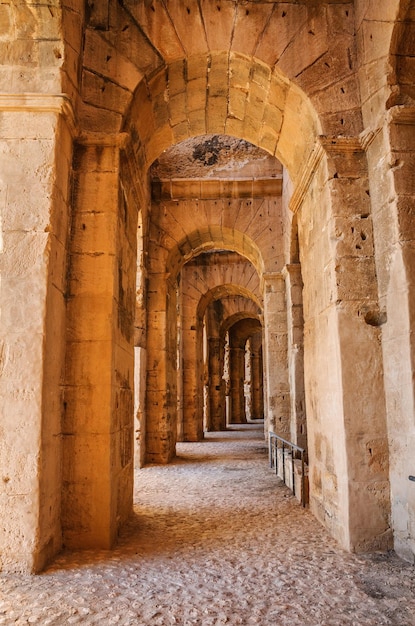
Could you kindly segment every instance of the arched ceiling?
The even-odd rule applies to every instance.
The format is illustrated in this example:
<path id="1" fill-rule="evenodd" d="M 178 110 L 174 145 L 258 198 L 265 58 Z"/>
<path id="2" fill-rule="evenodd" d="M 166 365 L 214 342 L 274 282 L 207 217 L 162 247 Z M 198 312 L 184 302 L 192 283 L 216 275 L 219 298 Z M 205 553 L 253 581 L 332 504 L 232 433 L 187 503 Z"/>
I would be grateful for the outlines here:
<path id="1" fill-rule="evenodd" d="M 150 173 L 152 181 L 158 181 L 181 178 L 216 179 L 277 178 L 282 177 L 282 167 L 279 161 L 262 149 L 245 140 L 223 135 L 215 135 L 209 134 L 187 139 L 165 150 L 153 164 L 150 169 Z"/>
<path id="2" fill-rule="evenodd" d="M 104 133 L 124 131 L 130 136 L 139 167 L 148 168 L 164 150 L 188 138 L 209 134 L 226 134 L 249 142 L 276 156 L 287 168 L 294 182 L 319 134 L 357 135 L 362 129 L 357 71 L 353 3 L 346 0 L 279 2 L 259 2 L 255 0 L 188 0 L 181 2 L 170 0 L 121 0 L 113 1 L 87 2 L 86 15 L 82 15 L 81 3 L 73 2 L 66 10 L 67 54 L 63 68 L 68 93 L 78 83 L 79 93 L 77 116 L 82 130 Z"/>
<path id="3" fill-rule="evenodd" d="M 236 252 L 240 254 L 250 261 L 257 271 L 258 275 L 262 275 L 264 271 L 264 261 L 260 250 L 255 242 L 243 232 L 228 228 L 213 225 L 209 228 L 190 233 L 169 251 L 166 264 L 166 269 L 170 277 L 170 279 L 174 284 L 181 269 L 185 263 L 194 257 L 208 251 L 213 251 L 226 250 Z"/>
<path id="4" fill-rule="evenodd" d="M 148 80 L 141 81 L 136 90 L 123 125 L 123 130 L 132 137 L 132 146 L 138 166 L 147 169 L 168 148 L 185 140 L 202 135 L 226 135 L 246 141 L 260 148 L 283 163 L 290 170 L 292 178 L 299 172 L 314 145 L 316 137 L 321 131 L 318 118 L 309 99 L 277 69 L 273 71 L 266 65 L 243 55 L 222 51 L 211 55 L 182 60 L 160 70 Z"/>
<path id="5" fill-rule="evenodd" d="M 258 333 L 262 333 L 262 328 L 261 324 L 258 319 L 248 317 L 241 319 L 239 319 L 229 326 L 228 330 L 230 337 L 230 345 L 233 346 L 239 345 L 242 346 L 246 343 L 247 339 Z"/>
<path id="6" fill-rule="evenodd" d="M 238 313 L 241 312 L 244 317 L 247 315 L 251 317 L 255 316 L 258 320 L 262 313 L 261 305 L 256 296 L 247 289 L 239 285 L 225 284 L 219 285 L 203 295 L 200 299 L 197 309 L 197 316 L 199 320 L 202 320 L 208 307 L 215 301 L 221 301 L 222 303 L 227 300 L 232 301 L 238 308 Z"/>
<path id="7" fill-rule="evenodd" d="M 246 309 L 244 311 L 242 307 L 240 308 L 242 309 L 225 317 L 220 329 L 220 336 L 224 338 L 227 332 L 231 330 L 234 327 L 238 328 L 238 324 L 242 324 L 242 329 L 246 323 L 250 329 L 251 328 L 256 327 L 258 331 L 262 328 L 261 320 L 254 313 Z"/>

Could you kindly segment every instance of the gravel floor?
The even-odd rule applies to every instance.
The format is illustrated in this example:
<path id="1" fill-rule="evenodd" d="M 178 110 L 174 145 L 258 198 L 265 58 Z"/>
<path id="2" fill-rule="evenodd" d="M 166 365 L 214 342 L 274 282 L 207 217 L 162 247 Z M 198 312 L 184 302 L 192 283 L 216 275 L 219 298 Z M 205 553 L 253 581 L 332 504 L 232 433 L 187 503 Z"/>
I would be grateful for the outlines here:
<path id="1" fill-rule="evenodd" d="M 0 624 L 38 624 L 45 625 L 82 624 L 152 626 L 189 625 L 214 626 L 224 624 L 275 626 L 415 625 L 415 568 L 399 560 L 394 554 L 353 555 L 343 552 L 307 510 L 303 509 L 268 467 L 266 450 L 260 428 L 251 425 L 209 435 L 205 442 L 178 444 L 178 460 L 166 467 L 151 466 L 136 471 L 135 515 L 123 533 L 115 551 L 63 554 L 42 576 L 0 575 Z"/>

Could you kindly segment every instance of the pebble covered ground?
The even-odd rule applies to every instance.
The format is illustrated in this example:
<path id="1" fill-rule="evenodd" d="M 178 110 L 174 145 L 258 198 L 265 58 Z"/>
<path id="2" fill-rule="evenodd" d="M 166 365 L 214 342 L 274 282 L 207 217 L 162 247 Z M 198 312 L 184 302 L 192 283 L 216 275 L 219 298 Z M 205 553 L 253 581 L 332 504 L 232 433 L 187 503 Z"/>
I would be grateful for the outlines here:
<path id="1" fill-rule="evenodd" d="M 308 511 L 302 508 L 288 490 L 268 467 L 267 452 L 260 427 L 250 425 L 219 433 L 210 433 L 204 442 L 178 444 L 178 459 L 169 466 L 150 466 L 136 471 L 135 513 L 113 551 L 64 553 L 40 576 L 0 574 L 0 624 L 70 625 L 75 624 L 150 626 L 191 625 L 210 626 L 227 625 L 296 626 L 408 626 L 415 625 L 415 568 L 391 554 L 352 555 L 343 551 Z"/>

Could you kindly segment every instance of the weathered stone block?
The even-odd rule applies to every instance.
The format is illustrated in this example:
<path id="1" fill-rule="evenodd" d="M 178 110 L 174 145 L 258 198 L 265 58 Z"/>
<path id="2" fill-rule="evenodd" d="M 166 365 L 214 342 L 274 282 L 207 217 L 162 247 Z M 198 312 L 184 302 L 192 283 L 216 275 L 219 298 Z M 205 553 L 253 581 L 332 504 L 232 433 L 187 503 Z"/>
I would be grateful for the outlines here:
<path id="1" fill-rule="evenodd" d="M 207 94 L 207 83 L 205 78 L 200 78 L 190 81 L 187 85 L 187 107 L 188 111 L 203 111 L 205 110 Z"/>
<path id="2" fill-rule="evenodd" d="M 173 127 L 187 120 L 187 105 L 186 92 L 183 92 L 170 97 L 169 102 L 170 122 Z"/>
<path id="3" fill-rule="evenodd" d="M 186 66 L 185 62 L 181 59 L 181 60 L 171 63 L 168 68 L 168 87 L 169 95 L 172 96 L 176 95 L 185 91 L 187 83 L 185 75 L 186 70 Z"/>

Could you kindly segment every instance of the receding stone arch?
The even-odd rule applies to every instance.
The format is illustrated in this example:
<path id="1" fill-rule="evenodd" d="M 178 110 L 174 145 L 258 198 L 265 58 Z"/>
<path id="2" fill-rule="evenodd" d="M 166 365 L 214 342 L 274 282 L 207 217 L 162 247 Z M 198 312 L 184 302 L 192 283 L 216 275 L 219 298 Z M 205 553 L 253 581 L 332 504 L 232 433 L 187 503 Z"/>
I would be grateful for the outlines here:
<path id="1" fill-rule="evenodd" d="M 35 380 L 29 367 L 19 361 L 20 373 L 36 396 L 15 419 L 20 429 L 30 416 L 34 435 L 21 457 L 35 459 L 40 473 L 22 474 L 17 463 L 13 467 L 26 494 L 40 503 L 37 512 L 12 503 L 7 528 L 13 538 L 6 546 L 5 560 L 29 568 L 41 567 L 61 546 L 62 527 L 76 545 L 110 547 L 130 506 L 131 464 L 124 465 L 130 437 L 129 407 L 119 411 L 119 398 L 130 395 L 131 345 L 117 330 L 129 319 L 134 281 L 134 221 L 137 208 L 141 208 L 147 255 L 149 207 L 148 166 L 160 151 L 183 138 L 219 131 L 246 138 L 279 157 L 292 176 L 304 282 L 307 354 L 308 398 L 313 433 L 312 510 L 346 547 L 361 549 L 388 545 L 387 462 L 371 462 L 387 458 L 382 387 L 381 337 L 400 339 L 387 333 L 403 328 L 392 309 L 400 286 L 412 277 L 409 239 L 412 186 L 411 160 L 403 150 L 413 125 L 411 72 L 400 70 L 394 78 L 395 58 L 406 50 L 401 33 L 413 23 L 408 2 L 322 2 L 286 3 L 255 3 L 255 20 L 241 19 L 242 3 L 230 3 L 223 15 L 235 17 L 235 30 L 225 18 L 215 29 L 215 3 L 190 1 L 201 37 L 195 37 L 180 2 L 158 2 L 154 12 L 148 3 L 125 0 L 121 3 L 98 3 L 72 2 L 55 8 L 40 32 L 42 9 L 28 9 L 27 3 L 5 4 L 3 36 L 12 38 L 2 77 L 12 77 L 12 93 L 1 96 L 4 129 L 13 129 L 13 138 L 5 137 L 6 158 L 12 164 L 13 212 L 8 210 L 4 236 L 6 267 L 13 267 L 16 232 L 28 241 L 36 238 L 44 269 L 36 275 L 27 270 L 19 292 L 42 294 L 37 302 L 36 350 L 42 365 Z M 286 328 L 287 260 L 280 259 L 262 277 L 265 327 Z M 150 291 L 146 303 L 165 324 L 163 330 L 170 339 L 173 333 L 165 314 L 170 293 Z M 278 401 L 289 385 L 270 374 L 275 383 L 268 412 L 274 424 L 289 409 Z M 160 421 L 167 419 L 169 396 L 174 392 L 164 372 L 151 400 L 164 406 Z M 59 368 L 77 371 L 76 385 L 66 384 L 64 410 L 61 406 Z M 399 418 L 409 414 L 412 372 L 407 368 Z M 376 222 L 391 225 L 377 232 L 377 268 L 374 268 L 370 220 L 376 210 Z M 15 159 L 28 165 L 26 182 L 19 190 L 13 173 Z M 160 372 L 164 356 L 154 333 L 157 352 L 149 367 L 149 380 Z M 283 337 L 274 342 L 271 332 L 266 350 L 284 360 Z M 23 41 L 30 47 L 32 62 L 25 65 L 15 63 Z M 63 519 L 57 495 L 63 482 L 69 515 Z M 62 433 L 65 441 L 65 470 L 72 483 L 60 479 Z M 383 353 L 392 383 L 395 372 L 393 350 Z M 95 387 L 80 379 L 99 363 Z M 405 354 L 411 361 L 411 325 L 406 326 Z M 166 278 L 165 256 L 170 249 L 160 249 L 162 280 Z M 410 295 L 402 310 L 408 323 L 413 306 Z M 44 211 L 34 234 L 32 217 L 41 206 Z M 395 389 L 390 384 L 389 411 L 394 416 Z M 382 323 L 386 301 L 392 304 L 387 326 Z M 266 268 L 255 250 L 248 251 L 261 270 Z M 198 243 L 183 243 L 186 255 L 198 249 Z M 122 160 L 129 159 L 131 172 L 123 178 Z M 43 484 L 56 504 L 51 515 Z M 125 186 L 126 181 L 140 189 L 136 199 Z M 174 345 L 170 343 L 163 350 L 174 363 Z M 11 398 L 19 391 L 11 370 Z M 368 186 L 365 150 L 369 155 L 371 178 Z M 43 136 L 33 141 L 33 120 Z M 85 435 L 97 456 L 92 464 Z M 105 277 L 105 299 L 96 293 Z M 103 212 L 89 211 L 99 198 Z M 6 17 L 18 11 L 20 24 Z M 394 215 L 388 202 L 397 195 Z M 172 257 L 173 276 L 180 263 Z M 105 359 L 96 356 L 105 343 Z M 404 89 L 391 94 L 399 80 Z M 70 267 L 67 290 L 65 259 Z M 68 239 L 66 217 L 73 225 Z M 68 328 L 66 357 L 63 335 Z M 265 252 L 252 236 L 264 260 Z M 388 291 L 390 277 L 397 288 Z M 99 493 L 102 507 L 91 495 Z M 98 432 L 102 446 L 94 446 Z"/>
<path id="2" fill-rule="evenodd" d="M 179 396 L 178 437 L 185 440 L 199 440 L 203 438 L 204 426 L 208 430 L 217 430 L 226 425 L 220 406 L 225 406 L 221 385 L 219 361 L 223 361 L 223 346 L 220 341 L 219 327 L 230 303 L 242 310 L 248 305 L 250 315 L 261 315 L 261 297 L 259 276 L 253 265 L 244 257 L 234 252 L 222 250 L 195 254 L 182 268 L 175 292 L 178 296 L 178 304 L 174 304 L 173 292 L 169 298 L 167 307 L 171 314 L 175 305 L 182 311 L 179 326 L 181 362 L 178 368 L 179 375 L 178 380 Z M 201 401 L 205 386 L 204 377 L 205 366 L 209 369 L 211 376 L 217 383 L 210 385 L 211 397 L 207 398 L 208 411 Z M 225 283 L 226 278 L 231 278 L 233 283 Z"/>
<path id="3" fill-rule="evenodd" d="M 258 417 L 263 415 L 263 388 L 262 343 L 263 331 L 261 322 L 256 315 L 250 315 L 247 310 L 243 314 L 230 316 L 222 326 L 221 331 L 222 337 L 226 327 L 228 355 L 228 367 L 227 378 L 228 396 L 226 405 L 227 409 L 227 423 L 246 423 L 252 411 L 252 396 L 256 396 L 254 403 L 257 407 L 254 412 Z M 255 346 L 258 358 L 252 359 L 252 351 L 247 352 L 248 339 L 250 348 Z M 254 386 L 251 379 L 252 366 L 255 361 Z M 249 382 L 246 375 L 249 371 Z M 249 387 L 249 392 L 247 395 L 247 387 Z"/>
<path id="4" fill-rule="evenodd" d="M 230 401 L 229 394 L 231 390 L 230 380 L 225 380 L 225 369 L 228 373 L 225 363 L 229 354 L 226 344 L 226 336 L 230 327 L 244 320 L 255 320 L 258 328 L 262 328 L 263 320 L 262 309 L 254 295 L 248 290 L 239 287 L 225 294 L 220 285 L 207 295 L 211 300 L 206 309 L 204 318 L 208 336 L 207 349 L 207 358 L 208 380 L 204 383 L 208 391 L 208 401 L 206 409 L 205 422 L 206 430 L 224 430 L 229 422 L 230 412 Z M 260 362 L 256 361 L 256 373 L 255 380 L 256 388 L 255 397 L 259 394 L 263 397 L 262 382 L 262 357 Z M 220 303 L 220 312 L 217 311 L 216 303 Z M 262 403 L 256 402 L 257 407 Z M 256 411 L 262 412 L 263 408 Z M 258 370 L 260 366 L 261 376 Z"/>
<path id="5" fill-rule="evenodd" d="M 246 300 L 251 301 L 256 308 L 262 310 L 261 300 L 251 291 L 244 287 L 239 285 L 229 284 L 222 284 L 209 291 L 201 296 L 197 309 L 197 313 L 198 319 L 202 319 L 208 306 L 214 301 L 237 296 L 243 296 Z M 234 315 L 241 315 L 242 317 L 247 314 L 242 312 Z"/>
<path id="6" fill-rule="evenodd" d="M 213 225 L 207 229 L 203 229 L 189 233 L 186 237 L 170 250 L 166 263 L 166 270 L 171 280 L 175 280 L 182 266 L 192 258 L 206 251 L 223 250 L 227 250 L 236 252 L 247 258 L 255 267 L 260 276 L 265 270 L 265 262 L 259 249 L 255 242 L 248 236 L 244 233 L 233 229 Z"/>
<path id="7" fill-rule="evenodd" d="M 315 110 L 307 96 L 277 68 L 273 69 L 261 61 L 236 52 L 223 51 L 181 59 L 158 71 L 149 79 L 140 83 L 137 88 L 123 126 L 124 130 L 131 134 L 140 161 L 147 170 L 156 158 L 170 146 L 193 136 L 208 134 L 225 134 L 244 139 L 274 155 L 289 169 L 293 180 L 297 180 L 318 135 L 322 130 Z M 292 142 L 293 128 L 296 132 L 297 142 Z M 228 79 L 224 87 L 224 75 Z"/>
<path id="8" fill-rule="evenodd" d="M 261 323 L 261 316 L 259 313 L 255 313 L 255 310 L 240 310 L 237 312 L 232 314 L 225 318 L 221 326 L 220 331 L 223 337 L 228 331 L 230 327 L 242 320 L 247 319 L 254 319 Z M 247 300 L 251 300 L 248 297 Z"/>

